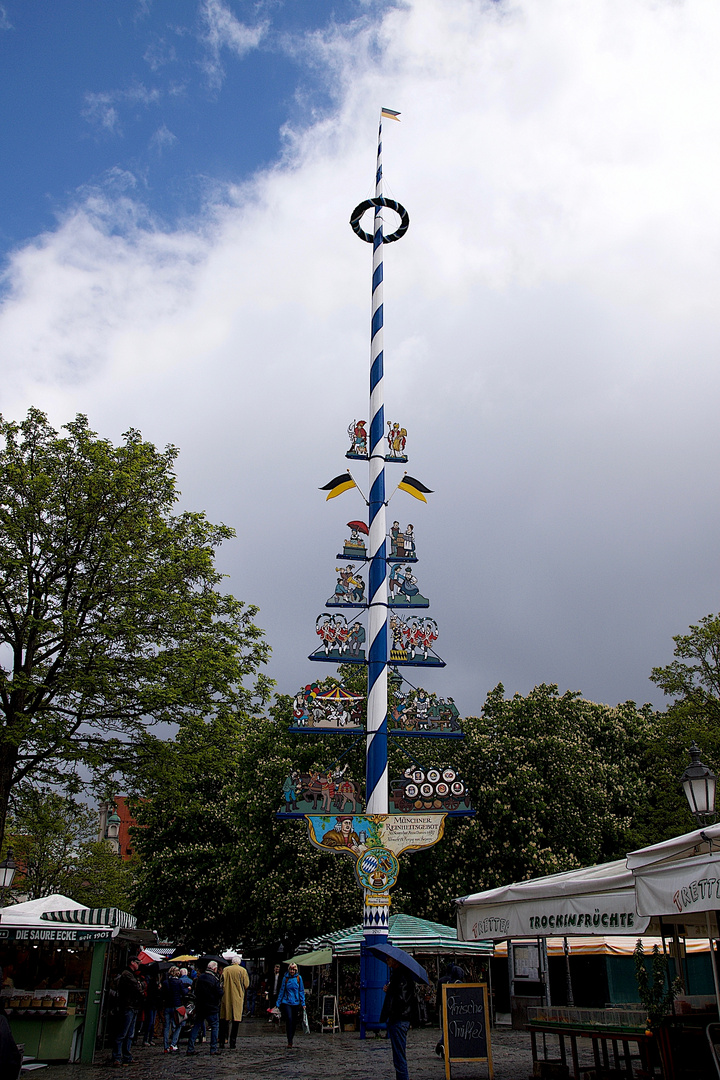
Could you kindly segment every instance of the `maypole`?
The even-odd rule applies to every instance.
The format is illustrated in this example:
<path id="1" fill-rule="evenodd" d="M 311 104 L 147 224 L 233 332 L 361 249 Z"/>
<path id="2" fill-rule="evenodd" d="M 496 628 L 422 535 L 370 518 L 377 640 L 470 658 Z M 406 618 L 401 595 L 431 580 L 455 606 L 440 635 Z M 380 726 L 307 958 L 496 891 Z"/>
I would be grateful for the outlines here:
<path id="1" fill-rule="evenodd" d="M 284 804 L 277 816 L 306 819 L 311 843 L 320 850 L 349 853 L 355 860 L 355 876 L 363 892 L 363 947 L 361 957 L 361 1036 L 378 1026 L 388 972 L 381 955 L 390 927 L 390 891 L 398 879 L 400 854 L 433 846 L 443 836 L 445 817 L 474 814 L 465 784 L 451 765 L 424 767 L 413 757 L 401 777 L 389 783 L 387 738 L 462 739 L 455 702 L 411 685 L 404 693 L 399 667 L 445 667 L 432 647 L 438 635 L 435 620 L 416 614 L 430 603 L 420 592 L 412 565 L 417 562 L 414 525 L 394 521 L 388 532 L 386 517 L 385 465 L 405 463 L 406 428 L 384 421 L 383 285 L 383 248 L 406 234 L 410 218 L 402 205 L 383 196 L 382 117 L 398 120 L 400 114 L 384 108 L 379 119 L 375 196 L 357 205 L 349 221 L 355 233 L 372 247 L 372 282 L 369 423 L 354 420 L 348 429 L 352 445 L 345 457 L 369 462 L 368 520 L 354 519 L 347 523 L 351 533 L 337 558 L 347 564 L 336 568 L 337 582 L 325 608 L 367 610 L 367 633 L 359 618 L 349 623 L 345 615 L 325 612 L 316 617 L 316 633 L 322 642 L 308 659 L 327 663 L 367 665 L 367 708 L 363 719 L 360 696 L 331 680 L 306 685 L 295 697 L 292 730 L 306 735 L 335 733 L 365 739 L 366 774 L 364 786 L 348 777 L 343 759 L 352 745 L 331 763 L 303 772 L 293 769 L 283 783 Z M 328 500 L 359 486 L 347 471 L 322 486 Z M 406 472 L 396 487 L 424 503 L 431 490 Z M 395 212 L 401 221 L 393 232 L 384 233 L 383 208 Z M 372 235 L 361 227 L 362 218 L 371 208 L 375 215 Z M 393 678 L 393 707 L 388 711 L 388 666 Z M 368 563 L 367 598 L 361 570 Z"/>
<path id="2" fill-rule="evenodd" d="M 388 628 L 385 490 L 385 445 L 383 345 L 383 250 L 382 181 L 382 117 L 381 113 L 378 135 L 373 241 L 369 410 L 370 422 L 369 473 L 369 577 L 367 717 L 366 753 L 366 814 L 386 815 L 388 811 L 387 684 Z M 387 975 L 387 966 L 368 951 L 368 946 L 388 936 L 389 905 L 377 902 L 376 894 L 366 889 L 364 893 L 363 915 L 364 945 L 361 954 L 361 1013 L 370 1025 L 379 1018 Z"/>

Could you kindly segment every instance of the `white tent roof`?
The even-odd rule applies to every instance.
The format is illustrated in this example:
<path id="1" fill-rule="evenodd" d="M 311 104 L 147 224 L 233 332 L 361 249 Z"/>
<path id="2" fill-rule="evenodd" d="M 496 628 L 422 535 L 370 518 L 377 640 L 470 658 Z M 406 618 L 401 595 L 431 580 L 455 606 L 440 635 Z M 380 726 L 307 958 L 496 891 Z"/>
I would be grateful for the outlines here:
<path id="1" fill-rule="evenodd" d="M 45 897 L 8 906 L 0 909 L 0 916 L 3 923 L 22 924 L 33 924 L 39 922 L 44 912 L 68 910 L 88 910 L 86 906 L 81 904 L 62 894 L 52 894 Z"/>
<path id="2" fill-rule="evenodd" d="M 705 827 L 632 852 L 627 855 L 627 867 L 632 871 L 671 860 L 675 862 L 711 851 L 714 840 L 715 845 L 720 846 L 720 824 Z"/>
<path id="3" fill-rule="evenodd" d="M 623 859 L 612 862 L 520 882 L 458 898 L 458 936 L 464 940 L 491 939 L 496 940 L 512 937 L 544 936 L 549 934 L 584 935 L 589 933 L 642 935 L 647 929 L 650 919 L 638 916 L 635 901 L 634 880 Z"/>
<path id="4" fill-rule="evenodd" d="M 526 900 L 585 894 L 589 891 L 595 892 L 614 891 L 624 888 L 632 887 L 633 878 L 626 866 L 625 859 L 612 862 L 555 874 L 514 883 L 494 889 L 486 890 L 460 898 L 455 901 L 458 905 L 473 904 L 500 904 L 518 900 Z"/>

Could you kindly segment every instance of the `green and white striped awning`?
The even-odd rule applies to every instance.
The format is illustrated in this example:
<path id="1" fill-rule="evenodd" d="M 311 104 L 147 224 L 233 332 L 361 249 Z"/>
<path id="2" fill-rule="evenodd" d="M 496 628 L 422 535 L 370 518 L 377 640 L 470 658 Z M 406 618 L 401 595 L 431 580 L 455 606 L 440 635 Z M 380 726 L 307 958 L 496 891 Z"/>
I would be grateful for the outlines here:
<path id="1" fill-rule="evenodd" d="M 137 925 L 137 920 L 135 916 L 114 907 L 105 907 L 103 908 L 83 908 L 55 911 L 46 911 L 41 915 L 42 920 L 80 925 L 101 926 L 110 926 L 125 929 L 134 929 Z"/>
<path id="2" fill-rule="evenodd" d="M 390 917 L 389 926 L 389 940 L 399 948 L 417 955 L 429 955 L 448 956 L 493 955 L 494 947 L 492 941 L 458 941 L 456 928 L 403 914 L 397 914 Z M 362 924 L 303 941 L 299 947 L 298 954 L 312 950 L 331 948 L 333 957 L 359 956 L 364 934 Z"/>

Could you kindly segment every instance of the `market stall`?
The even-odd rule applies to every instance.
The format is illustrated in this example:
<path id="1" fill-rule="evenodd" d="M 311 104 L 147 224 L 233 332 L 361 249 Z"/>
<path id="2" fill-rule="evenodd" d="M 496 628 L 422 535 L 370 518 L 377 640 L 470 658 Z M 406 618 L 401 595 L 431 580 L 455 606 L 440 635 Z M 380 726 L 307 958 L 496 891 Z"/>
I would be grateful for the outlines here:
<path id="1" fill-rule="evenodd" d="M 493 952 L 492 942 L 460 939 L 456 928 L 403 914 L 390 916 L 389 925 L 389 939 L 393 944 L 416 957 L 422 957 L 422 963 L 436 985 L 442 960 L 452 958 L 468 969 L 473 968 L 475 978 L 489 978 L 489 960 Z M 302 965 L 302 955 L 330 948 L 334 968 L 329 964 L 323 969 L 317 984 L 326 993 L 334 993 L 338 999 L 343 1027 L 347 1029 L 354 1027 L 359 1012 L 360 952 L 363 939 L 363 926 L 359 924 L 302 942 L 293 960 Z M 435 1014 L 435 984 L 425 990 L 426 996 L 420 1003 L 427 1016 Z M 434 958 L 434 963 L 428 963 L 428 958 Z"/>
<path id="2" fill-rule="evenodd" d="M 25 1044 L 25 1053 L 44 1061 L 93 1061 L 110 952 L 138 947 L 135 938 L 155 941 L 153 932 L 136 930 L 134 917 L 112 908 L 90 909 L 62 895 L 54 895 L 0 909 L 0 967 L 2 971 L 0 1002 L 16 1041 Z"/>

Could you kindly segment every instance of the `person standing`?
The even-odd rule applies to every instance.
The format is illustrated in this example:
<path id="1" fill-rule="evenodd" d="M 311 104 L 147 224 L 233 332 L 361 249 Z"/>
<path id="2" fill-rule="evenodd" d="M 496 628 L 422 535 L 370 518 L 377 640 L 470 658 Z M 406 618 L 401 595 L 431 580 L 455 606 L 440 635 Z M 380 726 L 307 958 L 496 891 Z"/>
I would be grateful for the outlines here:
<path id="1" fill-rule="evenodd" d="M 292 1050 L 295 1031 L 303 1009 L 305 1005 L 305 992 L 302 978 L 299 974 L 297 965 L 291 963 L 283 979 L 276 1003 L 280 1008 L 285 1020 L 288 1048 Z"/>
<path id="2" fill-rule="evenodd" d="M 140 967 L 140 961 L 134 957 L 128 961 L 128 965 L 120 974 L 117 986 L 118 1027 L 112 1057 L 113 1067 L 131 1063 L 133 1059 L 131 1048 L 138 1011 L 143 1007 L 145 999 L 137 977 Z"/>
<path id="3" fill-rule="evenodd" d="M 239 957 L 234 957 L 230 965 L 224 969 L 221 978 L 223 990 L 223 996 L 220 1011 L 220 1048 L 224 1048 L 229 1028 L 229 1048 L 235 1050 L 239 1026 L 242 1019 L 245 995 L 250 983 L 248 972 L 242 965 Z"/>
<path id="4" fill-rule="evenodd" d="M 186 991 L 181 978 L 179 967 L 173 966 L 168 970 L 167 975 L 163 982 L 164 1026 L 163 1044 L 165 1054 L 178 1051 L 178 1042 L 184 1021 L 186 1012 L 185 1002 L 186 998 Z"/>
<path id="5" fill-rule="evenodd" d="M 282 980 L 280 964 L 276 964 L 272 974 L 268 978 L 267 988 L 268 996 L 268 1010 L 270 1011 L 277 1006 L 277 998 L 279 993 Z M 273 1023 L 276 1018 L 271 1014 L 268 1022 Z"/>
<path id="6" fill-rule="evenodd" d="M 23 1055 L 14 1038 L 5 1014 L 0 1012 L 0 1080 L 17 1080 L 20 1074 Z"/>
<path id="7" fill-rule="evenodd" d="M 219 1013 L 220 1003 L 223 996 L 223 989 L 217 974 L 217 961 L 209 961 L 206 970 L 197 977 L 194 984 L 195 1004 L 195 1021 L 189 1035 L 187 1055 L 194 1055 L 196 1052 L 194 1048 L 196 1038 L 206 1021 L 210 1027 L 211 1039 L 210 1054 L 219 1054 L 218 1036 L 219 1026 Z"/>
<path id="8" fill-rule="evenodd" d="M 389 957 L 387 963 L 391 970 L 390 979 L 384 988 L 385 998 L 379 1020 L 387 1023 L 387 1031 L 391 1044 L 396 1080 L 409 1080 L 406 1051 L 407 1033 L 412 1021 L 417 1023 L 417 1007 L 413 980 L 408 971 L 395 958 Z"/>

